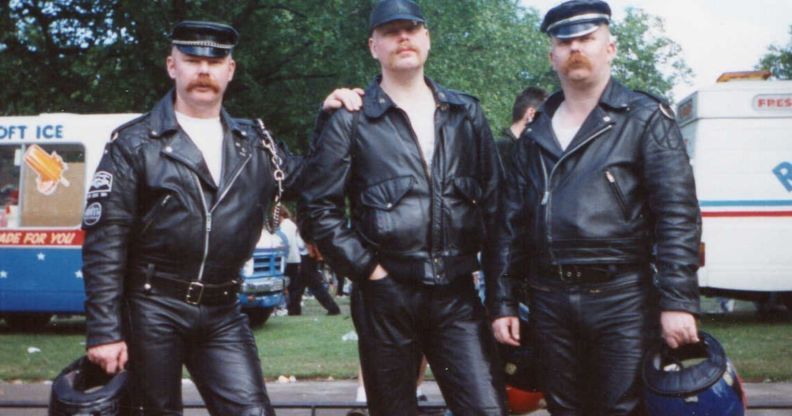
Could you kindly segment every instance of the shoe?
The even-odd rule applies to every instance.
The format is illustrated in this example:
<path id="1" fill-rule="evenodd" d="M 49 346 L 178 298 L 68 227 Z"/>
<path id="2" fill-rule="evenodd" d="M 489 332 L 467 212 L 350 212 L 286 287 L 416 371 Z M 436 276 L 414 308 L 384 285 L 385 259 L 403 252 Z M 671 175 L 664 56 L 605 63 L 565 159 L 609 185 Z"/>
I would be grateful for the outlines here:
<path id="1" fill-rule="evenodd" d="M 369 415 L 367 410 L 365 409 L 350 409 L 346 415 L 347 416 L 367 416 Z"/>
<path id="2" fill-rule="evenodd" d="M 428 397 L 424 394 L 420 394 L 416 397 L 418 402 L 427 401 L 428 401 Z"/>
<path id="3" fill-rule="evenodd" d="M 327 316 L 332 316 L 339 315 L 341 314 L 341 310 L 338 308 L 330 310 L 327 312 Z"/>

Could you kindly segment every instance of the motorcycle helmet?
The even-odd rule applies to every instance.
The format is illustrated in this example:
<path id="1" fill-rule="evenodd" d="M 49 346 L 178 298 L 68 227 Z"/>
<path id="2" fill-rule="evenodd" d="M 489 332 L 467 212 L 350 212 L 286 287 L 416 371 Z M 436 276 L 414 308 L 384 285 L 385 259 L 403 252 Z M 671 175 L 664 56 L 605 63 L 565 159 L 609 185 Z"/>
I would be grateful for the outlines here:
<path id="1" fill-rule="evenodd" d="M 544 399 L 544 395 L 540 392 L 536 391 L 527 391 L 508 385 L 507 384 L 506 389 L 509 410 L 511 414 L 523 414 L 532 412 L 541 409 L 546 408 L 546 403 Z"/>
<path id="2" fill-rule="evenodd" d="M 540 373 L 535 351 L 536 342 L 530 335 L 528 328 L 529 311 L 525 305 L 520 304 L 520 335 L 521 345 L 516 347 L 499 343 L 499 353 L 503 365 L 508 403 L 510 412 L 519 414 L 526 413 L 546 407 L 543 394 L 539 390 Z"/>
<path id="3" fill-rule="evenodd" d="M 128 374 L 124 372 L 114 375 L 108 375 L 98 366 L 90 362 L 87 357 L 83 356 L 69 365 L 53 380 L 50 399 L 49 416 L 75 416 L 79 415 L 102 416 L 117 416 L 125 414 L 126 387 Z"/>
<path id="4" fill-rule="evenodd" d="M 712 336 L 704 332 L 699 332 L 700 343 L 681 346 L 673 350 L 662 341 L 650 348 L 643 361 L 642 374 L 644 385 L 644 400 L 648 414 L 652 416 L 744 416 L 747 403 L 742 382 L 720 343 Z"/>

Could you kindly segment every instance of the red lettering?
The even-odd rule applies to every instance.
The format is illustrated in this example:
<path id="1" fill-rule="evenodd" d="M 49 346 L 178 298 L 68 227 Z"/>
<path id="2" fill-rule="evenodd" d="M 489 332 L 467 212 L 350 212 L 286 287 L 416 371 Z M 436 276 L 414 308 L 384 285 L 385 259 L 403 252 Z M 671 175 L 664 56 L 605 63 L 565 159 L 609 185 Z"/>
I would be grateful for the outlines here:
<path id="1" fill-rule="evenodd" d="M 766 100 L 763 98 L 759 98 L 757 107 L 760 108 L 766 107 Z"/>

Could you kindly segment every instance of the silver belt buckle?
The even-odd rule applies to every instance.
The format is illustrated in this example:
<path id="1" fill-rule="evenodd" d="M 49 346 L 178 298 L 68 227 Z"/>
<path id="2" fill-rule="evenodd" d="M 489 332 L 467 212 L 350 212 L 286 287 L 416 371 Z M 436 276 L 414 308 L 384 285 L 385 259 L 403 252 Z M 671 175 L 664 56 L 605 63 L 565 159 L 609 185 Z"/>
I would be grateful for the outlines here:
<path id="1" fill-rule="evenodd" d="M 204 284 L 200 282 L 190 282 L 187 291 L 185 298 L 185 302 L 192 305 L 198 305 L 201 301 L 204 290 Z M 197 295 L 195 294 L 197 290 Z"/>

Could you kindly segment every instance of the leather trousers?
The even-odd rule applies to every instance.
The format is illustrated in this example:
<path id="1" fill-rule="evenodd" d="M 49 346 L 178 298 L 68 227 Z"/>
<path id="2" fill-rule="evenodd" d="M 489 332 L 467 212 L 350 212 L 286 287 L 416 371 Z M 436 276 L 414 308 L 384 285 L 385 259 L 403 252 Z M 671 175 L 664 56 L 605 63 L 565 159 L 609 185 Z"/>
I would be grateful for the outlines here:
<path id="1" fill-rule="evenodd" d="M 266 392 L 255 340 L 238 302 L 215 306 L 193 305 L 162 295 L 133 292 L 127 295 L 125 304 L 127 320 L 126 337 L 129 350 L 130 392 L 134 415 L 182 415 L 182 365 L 186 366 L 211 415 L 238 415 L 251 416 L 274 415 Z"/>
<path id="2" fill-rule="evenodd" d="M 539 343 L 537 352 L 542 374 L 541 381 L 551 414 L 555 416 L 584 415 L 588 416 L 641 415 L 643 411 L 640 401 L 641 386 L 639 373 L 642 356 L 650 341 L 655 340 L 659 333 L 659 317 L 655 292 L 648 269 L 613 276 L 609 282 L 592 284 L 571 284 L 561 282 L 557 276 L 541 276 L 531 282 L 530 327 Z"/>
<path id="3" fill-rule="evenodd" d="M 359 338 L 359 351 L 370 412 L 372 416 L 415 416 L 417 407 L 416 394 L 416 373 L 422 354 L 426 357 L 450 410 L 456 415 L 506 415 L 505 390 L 493 336 L 483 307 L 474 288 L 472 276 L 456 278 L 450 285 L 428 286 L 415 281 L 405 282 L 392 277 L 356 283 L 352 295 L 352 315 Z"/>

